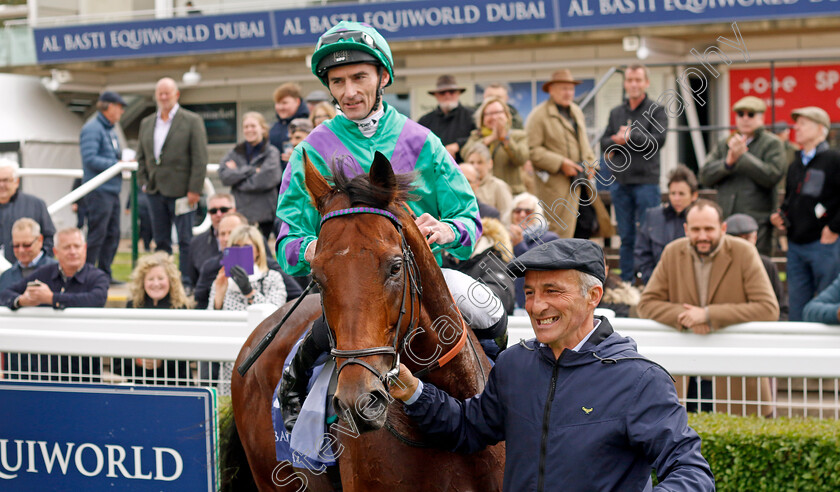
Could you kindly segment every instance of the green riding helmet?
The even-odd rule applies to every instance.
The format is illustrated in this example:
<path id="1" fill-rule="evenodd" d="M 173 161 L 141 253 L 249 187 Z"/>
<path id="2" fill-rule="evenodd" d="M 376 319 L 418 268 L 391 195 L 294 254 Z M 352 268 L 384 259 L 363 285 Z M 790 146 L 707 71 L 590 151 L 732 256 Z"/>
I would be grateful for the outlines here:
<path id="1" fill-rule="evenodd" d="M 373 27 L 362 23 L 346 21 L 341 21 L 320 37 L 311 60 L 311 67 L 313 74 L 317 76 L 325 86 L 328 86 L 326 76 L 329 69 L 339 66 L 358 63 L 372 63 L 383 66 L 387 71 L 390 77 L 387 85 L 392 84 L 394 77 L 392 56 L 390 48 L 386 41 Z"/>

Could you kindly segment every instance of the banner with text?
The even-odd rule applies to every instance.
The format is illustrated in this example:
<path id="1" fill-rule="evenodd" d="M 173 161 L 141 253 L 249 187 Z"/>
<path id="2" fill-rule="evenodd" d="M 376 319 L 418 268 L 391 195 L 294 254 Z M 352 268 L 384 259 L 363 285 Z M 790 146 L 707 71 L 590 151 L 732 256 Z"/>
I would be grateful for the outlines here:
<path id="1" fill-rule="evenodd" d="M 0 391 L 0 489 L 6 492 L 25 492 L 55 490 L 121 490 L 144 491 L 181 490 L 213 492 L 217 490 L 217 425 L 215 392 L 205 388 L 179 388 L 12 382 L 1 382 Z"/>
<path id="2" fill-rule="evenodd" d="M 390 41 L 434 38 L 441 39 L 475 36 L 511 35 L 581 29 L 602 29 L 659 24 L 674 24 L 833 15 L 840 13 L 840 0 L 521 0 L 509 1 L 467 0 L 459 3 L 446 0 L 414 0 L 407 1 L 340 4 L 264 12 L 211 16 L 194 16 L 146 21 L 34 29 L 35 43 L 39 63 L 108 59 L 143 56 L 169 56 L 193 53 L 254 50 L 296 46 L 312 46 L 320 35 L 341 20 L 365 22 L 375 27 Z"/>
<path id="3" fill-rule="evenodd" d="M 730 101 L 733 104 L 744 96 L 755 96 L 763 100 L 768 108 L 764 122 L 769 125 L 771 121 L 771 84 L 773 88 L 773 95 L 775 106 L 775 118 L 777 122 L 782 121 L 792 124 L 791 111 L 798 108 L 809 106 L 819 106 L 827 112 L 832 122 L 840 122 L 840 65 L 819 65 L 815 66 L 776 67 L 774 73 L 775 80 L 771 81 L 769 68 L 739 69 L 731 69 L 729 76 Z M 731 125 L 735 123 L 734 114 L 731 114 Z"/>

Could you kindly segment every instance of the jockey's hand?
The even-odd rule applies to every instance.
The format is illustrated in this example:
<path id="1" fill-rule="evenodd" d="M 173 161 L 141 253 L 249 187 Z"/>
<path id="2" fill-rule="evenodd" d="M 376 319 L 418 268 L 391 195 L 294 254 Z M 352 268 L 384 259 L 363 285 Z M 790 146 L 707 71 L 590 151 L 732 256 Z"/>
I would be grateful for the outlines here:
<path id="1" fill-rule="evenodd" d="M 406 401 L 413 395 L 417 388 L 419 380 L 413 376 L 409 369 L 404 364 L 400 364 L 400 371 L 397 380 L 391 380 L 390 389 L 391 396 L 402 401 Z"/>
<path id="2" fill-rule="evenodd" d="M 311 263 L 314 258 L 316 248 L 317 244 L 317 239 L 310 242 L 307 247 L 304 253 L 304 259 Z"/>
<path id="3" fill-rule="evenodd" d="M 450 226 L 437 220 L 428 213 L 425 213 L 418 217 L 415 221 L 423 236 L 427 238 L 428 245 L 436 243 L 443 245 L 451 243 L 455 240 L 455 234 Z"/>

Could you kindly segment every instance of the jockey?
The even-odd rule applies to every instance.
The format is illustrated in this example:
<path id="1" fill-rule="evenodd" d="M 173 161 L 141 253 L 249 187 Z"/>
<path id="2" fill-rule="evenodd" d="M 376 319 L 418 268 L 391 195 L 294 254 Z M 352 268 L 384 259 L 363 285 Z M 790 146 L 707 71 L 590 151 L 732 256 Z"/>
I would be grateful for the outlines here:
<path id="1" fill-rule="evenodd" d="M 396 173 L 416 172 L 419 178 L 413 193 L 419 200 L 407 203 L 417 217 L 416 224 L 427 239 L 439 263 L 443 249 L 462 261 L 469 258 L 482 232 L 477 203 L 468 183 L 438 138 L 426 128 L 410 120 L 383 101 L 384 88 L 392 83 L 394 75 L 391 51 L 385 39 L 373 28 L 366 24 L 342 21 L 320 37 L 311 60 L 311 70 L 329 90 L 340 110 L 336 117 L 321 124 L 294 150 L 281 184 L 277 215 L 281 222 L 276 244 L 278 262 L 287 273 L 300 276 L 310 273 L 310 262 L 315 256 L 320 215 L 312 205 L 304 183 L 303 150 L 322 175 L 331 176 L 330 163 L 335 160 L 359 173 L 368 173 L 376 150 L 389 157 Z M 321 354 L 329 351 L 328 328 L 322 316 L 304 338 L 297 353 L 284 373 L 278 396 L 287 429 L 291 429 L 300 411 L 312 366 Z M 479 337 L 492 339 L 503 334 L 508 326 L 502 302 L 483 299 L 480 306 L 470 301 L 470 287 L 476 280 L 460 272 L 444 269 L 444 276 L 457 305 Z M 485 287 L 486 296 L 495 296 Z"/>

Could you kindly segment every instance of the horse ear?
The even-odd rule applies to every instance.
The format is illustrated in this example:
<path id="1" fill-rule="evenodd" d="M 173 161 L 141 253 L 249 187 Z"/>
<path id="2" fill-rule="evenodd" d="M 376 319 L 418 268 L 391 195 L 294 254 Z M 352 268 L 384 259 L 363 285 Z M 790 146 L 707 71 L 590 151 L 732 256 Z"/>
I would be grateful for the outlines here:
<path id="1" fill-rule="evenodd" d="M 396 178 L 390 161 L 381 153 L 376 150 L 373 162 L 370 169 L 369 175 L 371 183 L 386 190 L 394 190 L 397 185 Z"/>
<path id="2" fill-rule="evenodd" d="M 303 150 L 303 159 L 305 175 L 305 185 L 317 209 L 323 198 L 331 191 L 331 187 L 325 179 L 315 167 L 307 155 L 306 150 Z"/>

